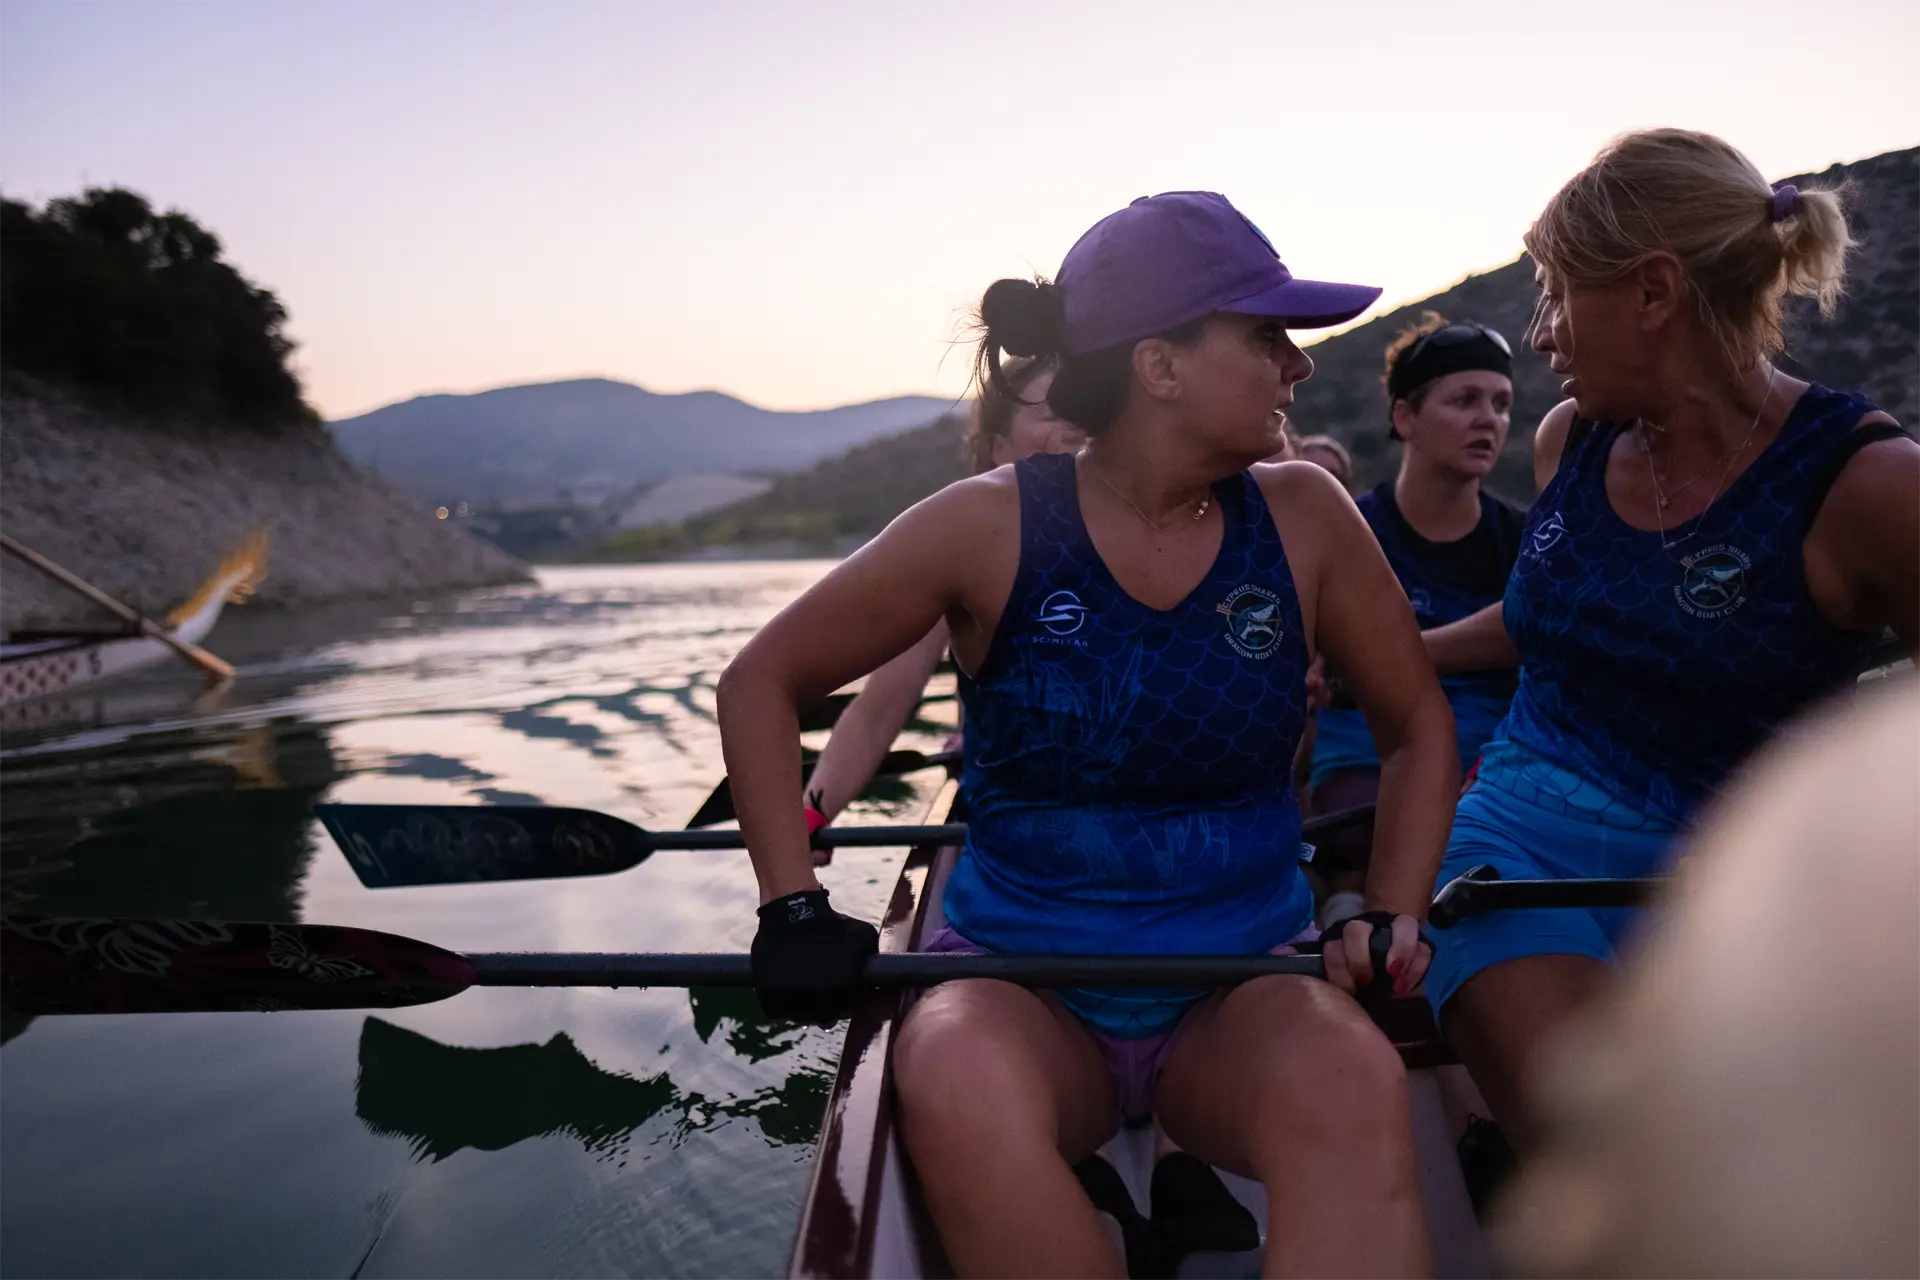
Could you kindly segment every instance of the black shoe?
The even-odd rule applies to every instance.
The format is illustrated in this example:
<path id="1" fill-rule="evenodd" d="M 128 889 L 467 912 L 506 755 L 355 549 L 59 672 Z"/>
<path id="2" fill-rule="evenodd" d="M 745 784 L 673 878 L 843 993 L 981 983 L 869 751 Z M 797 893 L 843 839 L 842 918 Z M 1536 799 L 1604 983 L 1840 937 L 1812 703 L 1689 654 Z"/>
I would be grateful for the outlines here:
<path id="1" fill-rule="evenodd" d="M 1457 1144 L 1456 1150 L 1467 1192 L 1477 1217 L 1484 1216 L 1487 1207 L 1516 1170 L 1516 1158 L 1500 1127 L 1495 1123 L 1476 1115 L 1469 1115 L 1466 1128 Z"/>
<path id="2" fill-rule="evenodd" d="M 1211 1166 L 1189 1153 L 1177 1151 L 1165 1155 L 1155 1165 L 1151 1186 L 1152 1226 L 1162 1248 L 1173 1255 L 1174 1264 L 1192 1252 L 1244 1252 L 1261 1248 L 1259 1225 L 1253 1214 L 1234 1197 Z"/>

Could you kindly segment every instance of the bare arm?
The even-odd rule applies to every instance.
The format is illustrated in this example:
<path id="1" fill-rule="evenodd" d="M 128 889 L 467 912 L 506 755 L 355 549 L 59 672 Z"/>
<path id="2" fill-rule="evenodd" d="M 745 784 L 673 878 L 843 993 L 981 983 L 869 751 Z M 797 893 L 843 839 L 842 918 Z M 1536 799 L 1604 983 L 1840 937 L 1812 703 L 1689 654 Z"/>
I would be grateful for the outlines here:
<path id="1" fill-rule="evenodd" d="M 1910 653 L 1920 653 L 1920 510 L 1920 445 L 1909 439 L 1887 439 L 1862 447 L 1839 473 L 1809 532 L 1804 554 L 1808 586 L 1822 615 L 1838 626 L 1855 631 L 1891 627 Z M 1893 421 L 1878 412 L 1862 422 Z"/>
<path id="2" fill-rule="evenodd" d="M 839 815 L 872 778 L 879 763 L 918 706 L 927 683 L 947 646 L 947 629 L 944 622 L 934 627 L 920 642 L 877 669 L 839 718 L 806 786 L 810 802 L 829 821 Z"/>
<path id="3" fill-rule="evenodd" d="M 1536 494 L 1542 492 L 1557 472 L 1576 413 L 1575 401 L 1568 399 L 1559 403 L 1544 416 L 1535 433 L 1533 444 L 1533 458 Z"/>
<path id="4" fill-rule="evenodd" d="M 1465 671 L 1512 668 L 1519 664 L 1519 653 L 1504 623 L 1503 602 L 1496 602 L 1465 618 L 1421 632 L 1421 639 L 1433 668 L 1443 674 Z"/>
<path id="5" fill-rule="evenodd" d="M 1018 557 L 1018 493 L 1013 481 L 988 475 L 957 483 L 916 505 L 766 624 L 735 658 L 719 681 L 717 713 L 733 796 L 764 902 L 820 886 L 812 866 L 804 818 L 794 799 L 800 788 L 798 709 L 920 643 L 951 610 L 955 617 L 975 616 L 984 593 L 967 589 L 989 575 L 1010 585 Z M 956 556 L 955 546 L 970 547 L 970 555 Z"/>
<path id="6" fill-rule="evenodd" d="M 1381 783 L 1366 892 L 1368 906 L 1424 920 L 1450 828 L 1459 775 L 1453 716 L 1422 648 L 1419 629 L 1405 595 L 1372 534 L 1352 502 L 1332 478 L 1310 468 L 1268 483 L 1287 507 L 1288 560 L 1313 575 L 1305 588 L 1313 596 L 1312 634 L 1315 648 L 1339 671 L 1365 715 L 1381 755 Z"/>
<path id="7" fill-rule="evenodd" d="M 1518 666 L 1521 657 L 1504 625 L 1503 605 L 1497 602 L 1466 618 L 1421 633 L 1435 670 L 1444 675 L 1462 671 L 1503 669 Z M 1543 490 L 1557 472 L 1575 415 L 1574 401 L 1568 399 L 1555 406 L 1542 420 L 1532 440 L 1536 493 Z"/>

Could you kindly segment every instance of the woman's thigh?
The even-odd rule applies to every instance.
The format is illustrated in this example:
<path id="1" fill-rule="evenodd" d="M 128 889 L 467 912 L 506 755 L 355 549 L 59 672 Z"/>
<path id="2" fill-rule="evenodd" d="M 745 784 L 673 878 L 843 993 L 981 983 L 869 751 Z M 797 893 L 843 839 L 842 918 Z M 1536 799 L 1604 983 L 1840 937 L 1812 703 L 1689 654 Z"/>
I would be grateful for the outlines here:
<path id="1" fill-rule="evenodd" d="M 1111 1136 L 1117 1126 L 1117 1105 L 1111 1073 L 1090 1033 L 1055 998 L 1011 984 L 986 979 L 944 983 L 924 994 L 907 1014 L 895 1043 L 893 1070 L 896 1091 L 910 1131 L 937 1142 L 1002 1130 L 1007 1123 L 1039 1127 L 1070 1163 L 1092 1153 Z"/>
<path id="2" fill-rule="evenodd" d="M 1197 1009 L 1170 1051 L 1156 1091 L 1155 1110 L 1170 1138 L 1209 1162 L 1248 1177 L 1260 1178 L 1283 1128 L 1297 1141 L 1300 1128 L 1350 1129 L 1356 1139 L 1410 1142 L 1409 1111 L 1405 1073 L 1396 1050 L 1351 997 L 1324 981 L 1301 977 L 1270 977 L 1245 984 Z"/>

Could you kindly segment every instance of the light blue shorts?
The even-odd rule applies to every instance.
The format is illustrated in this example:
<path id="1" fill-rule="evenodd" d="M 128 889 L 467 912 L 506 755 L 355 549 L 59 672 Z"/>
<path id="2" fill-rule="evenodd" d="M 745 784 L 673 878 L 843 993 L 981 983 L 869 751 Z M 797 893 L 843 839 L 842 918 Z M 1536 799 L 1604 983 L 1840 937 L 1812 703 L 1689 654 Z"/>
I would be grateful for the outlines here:
<path id="1" fill-rule="evenodd" d="M 1491 864 L 1503 879 L 1637 877 L 1665 872 L 1679 831 L 1671 822 L 1647 816 L 1568 771 L 1502 744 L 1506 751 L 1488 750 L 1474 786 L 1459 803 L 1435 890 L 1477 865 Z M 1436 1014 L 1472 976 L 1497 963 L 1530 955 L 1571 953 L 1610 962 L 1641 913 L 1633 909 L 1495 911 L 1442 930 L 1429 930 L 1437 948 L 1424 987 Z"/>

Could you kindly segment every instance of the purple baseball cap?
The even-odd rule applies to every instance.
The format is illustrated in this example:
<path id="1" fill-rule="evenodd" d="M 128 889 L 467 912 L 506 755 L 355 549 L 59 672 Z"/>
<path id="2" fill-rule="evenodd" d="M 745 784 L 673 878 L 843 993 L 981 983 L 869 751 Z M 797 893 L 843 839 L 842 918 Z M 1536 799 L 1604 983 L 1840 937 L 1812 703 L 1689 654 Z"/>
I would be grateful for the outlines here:
<path id="1" fill-rule="evenodd" d="M 1268 238 L 1223 196 L 1212 192 L 1171 192 L 1138 199 L 1092 226 L 1068 252 L 1056 279 L 1065 307 L 1064 351 L 1069 355 L 1082 355 L 1156 334 L 1219 311 L 1283 318 L 1290 328 L 1329 327 L 1357 317 L 1380 297 L 1381 288 L 1297 279 L 1286 269 Z"/>

